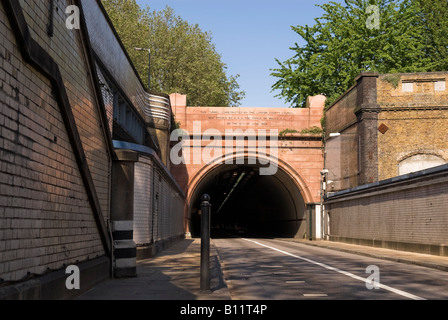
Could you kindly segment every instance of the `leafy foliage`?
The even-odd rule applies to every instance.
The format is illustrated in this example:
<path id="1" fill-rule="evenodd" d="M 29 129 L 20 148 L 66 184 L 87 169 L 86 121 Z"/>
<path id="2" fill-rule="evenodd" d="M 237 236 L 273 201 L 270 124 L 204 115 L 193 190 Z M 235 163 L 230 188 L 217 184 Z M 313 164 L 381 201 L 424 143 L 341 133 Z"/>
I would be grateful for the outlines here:
<path id="1" fill-rule="evenodd" d="M 279 132 L 279 137 L 283 137 L 287 134 L 293 133 L 310 134 L 322 134 L 323 132 L 324 131 L 320 128 L 316 126 L 313 127 L 304 129 L 300 131 L 299 131 L 295 129 L 290 129 L 288 128 L 283 130 Z"/>
<path id="2" fill-rule="evenodd" d="M 395 75 L 394 74 L 390 75 L 387 75 L 381 80 L 389 83 L 395 88 L 397 88 L 399 84 L 399 82 L 401 78 L 399 75 Z"/>
<path id="3" fill-rule="evenodd" d="M 304 45 L 295 44 L 291 49 L 294 53 L 293 57 L 283 62 L 277 61 L 279 68 L 272 70 L 272 76 L 279 78 L 272 88 L 280 91 L 279 96 L 284 98 L 295 107 L 305 107 L 307 97 L 324 93 L 327 97 L 327 105 L 332 103 L 353 84 L 356 77 L 361 71 L 375 71 L 381 73 L 421 72 L 447 70 L 447 1 L 405 0 L 398 1 L 386 0 L 345 0 L 343 4 L 332 2 L 318 6 L 325 11 L 322 17 L 315 19 L 315 25 L 296 26 L 291 28 L 305 41 Z M 379 28 L 370 28 L 367 23 L 373 14 L 367 9 L 371 4 L 379 7 Z M 434 13 L 433 3 L 437 3 L 439 10 L 442 14 Z"/>
<path id="4" fill-rule="evenodd" d="M 430 56 L 433 63 L 432 69 L 437 70 L 448 70 L 448 1 L 444 0 L 434 0 L 430 1 L 426 0 L 416 0 L 416 6 L 420 9 L 417 13 L 423 26 L 426 39 L 428 46 L 428 50 L 427 54 Z"/>
<path id="5" fill-rule="evenodd" d="M 199 26 L 190 24 L 174 13 L 173 9 L 167 6 L 164 10 L 151 12 L 149 8 L 141 9 L 135 0 L 101 0 L 111 19 L 131 59 L 146 85 L 148 84 L 148 51 L 134 51 L 135 47 L 151 49 L 151 79 L 150 90 L 170 94 L 175 92 L 187 95 L 188 106 L 238 106 L 246 94 L 240 89 L 237 79 L 239 75 L 227 77 L 226 72 L 226 67 L 212 42 L 211 33 L 202 31 Z"/>

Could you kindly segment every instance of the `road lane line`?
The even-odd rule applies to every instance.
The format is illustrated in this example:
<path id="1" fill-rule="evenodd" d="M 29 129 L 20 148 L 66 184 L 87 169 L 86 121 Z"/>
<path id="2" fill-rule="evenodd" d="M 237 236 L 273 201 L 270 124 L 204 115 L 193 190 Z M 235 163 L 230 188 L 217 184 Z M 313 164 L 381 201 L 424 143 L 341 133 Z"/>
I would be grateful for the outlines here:
<path id="1" fill-rule="evenodd" d="M 276 265 L 272 266 L 268 265 L 261 265 L 258 267 L 263 268 L 282 268 L 285 266 Z"/>
<path id="2" fill-rule="evenodd" d="M 250 239 L 240 238 L 246 241 L 251 242 L 256 244 L 284 254 L 305 261 L 319 266 L 329 270 L 334 271 L 352 278 L 367 283 L 365 282 L 369 279 L 358 276 L 346 271 L 341 270 L 337 268 L 318 262 L 307 258 L 292 254 L 286 251 L 281 250 L 274 247 L 269 246 Z M 380 283 L 378 286 L 383 289 L 414 300 L 425 300 L 427 299 L 412 294 Z"/>

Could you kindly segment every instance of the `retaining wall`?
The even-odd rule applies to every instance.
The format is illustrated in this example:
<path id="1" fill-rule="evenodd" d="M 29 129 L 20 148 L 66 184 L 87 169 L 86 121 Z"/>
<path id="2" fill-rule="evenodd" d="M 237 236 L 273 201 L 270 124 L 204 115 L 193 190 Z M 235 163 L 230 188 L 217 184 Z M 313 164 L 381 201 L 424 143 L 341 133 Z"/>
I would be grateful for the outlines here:
<path id="1" fill-rule="evenodd" d="M 422 171 L 339 192 L 328 197 L 325 201 L 325 207 L 329 220 L 329 234 L 330 240 L 387 248 L 439 255 L 448 256 L 448 165 L 444 165 Z"/>

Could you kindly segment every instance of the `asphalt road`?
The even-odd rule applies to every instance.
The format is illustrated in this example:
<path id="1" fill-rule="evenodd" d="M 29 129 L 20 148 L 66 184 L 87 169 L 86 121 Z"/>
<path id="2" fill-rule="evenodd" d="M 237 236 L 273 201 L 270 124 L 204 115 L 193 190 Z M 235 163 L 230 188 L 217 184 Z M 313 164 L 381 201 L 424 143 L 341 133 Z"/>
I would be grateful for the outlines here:
<path id="1" fill-rule="evenodd" d="M 233 300 L 314 300 L 318 299 L 339 300 L 448 300 L 448 273 L 423 267 L 378 259 L 316 247 L 309 246 L 299 243 L 274 239 L 236 238 L 221 238 L 213 240 L 218 252 L 225 279 L 229 288 Z"/>

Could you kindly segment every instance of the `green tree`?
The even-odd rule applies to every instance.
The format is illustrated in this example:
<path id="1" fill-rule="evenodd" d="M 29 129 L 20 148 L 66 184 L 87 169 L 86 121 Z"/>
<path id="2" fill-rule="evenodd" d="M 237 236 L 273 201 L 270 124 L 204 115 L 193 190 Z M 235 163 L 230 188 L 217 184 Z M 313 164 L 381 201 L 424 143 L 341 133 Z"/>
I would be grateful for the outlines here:
<path id="1" fill-rule="evenodd" d="M 103 0 L 102 3 L 106 10 L 130 58 L 142 79 L 144 85 L 148 86 L 148 54 L 144 55 L 142 52 L 134 50 L 134 48 L 148 48 L 149 44 L 149 15 L 147 10 L 142 10 L 135 0 Z"/>
<path id="2" fill-rule="evenodd" d="M 295 107 L 303 107 L 309 95 L 326 94 L 328 105 L 333 102 L 353 84 L 356 76 L 363 71 L 376 71 L 380 73 L 417 72 L 443 70 L 445 64 L 433 52 L 433 41 L 427 38 L 434 28 L 423 21 L 424 18 L 429 19 L 428 13 L 424 14 L 418 2 L 423 0 L 403 0 L 399 1 L 385 0 L 345 0 L 344 4 L 333 2 L 319 6 L 324 10 L 324 16 L 315 19 L 315 25 L 291 27 L 304 41 L 304 45 L 295 44 L 292 49 L 296 55 L 284 62 L 277 60 L 279 68 L 272 70 L 272 76 L 279 78 L 272 88 L 280 91 L 279 96 L 284 98 Z M 378 17 L 371 8 L 378 8 Z"/>
<path id="3" fill-rule="evenodd" d="M 425 35 L 429 50 L 428 55 L 430 55 L 433 62 L 436 61 L 436 62 L 432 69 L 439 71 L 448 70 L 448 0 L 416 0 L 416 3 L 419 9 L 418 13 L 420 20 L 424 27 Z"/>
<path id="4" fill-rule="evenodd" d="M 143 81 L 147 86 L 148 78 L 148 55 L 141 51 L 134 51 L 135 47 L 150 49 L 151 53 L 151 90 L 168 94 L 176 92 L 186 94 L 188 106 L 239 106 L 245 95 L 240 89 L 237 79 L 239 75 L 227 77 L 226 68 L 212 41 L 211 33 L 202 31 L 197 24 L 192 25 L 175 14 L 173 9 L 167 6 L 165 10 L 159 11 L 150 11 L 149 6 L 142 10 L 135 0 L 103 0 L 102 2 L 122 41 Z"/>

